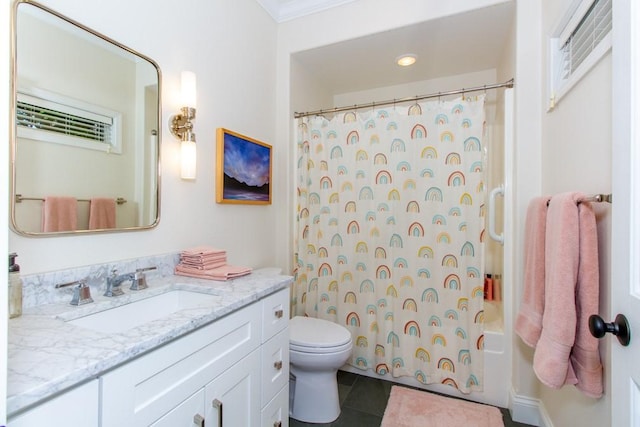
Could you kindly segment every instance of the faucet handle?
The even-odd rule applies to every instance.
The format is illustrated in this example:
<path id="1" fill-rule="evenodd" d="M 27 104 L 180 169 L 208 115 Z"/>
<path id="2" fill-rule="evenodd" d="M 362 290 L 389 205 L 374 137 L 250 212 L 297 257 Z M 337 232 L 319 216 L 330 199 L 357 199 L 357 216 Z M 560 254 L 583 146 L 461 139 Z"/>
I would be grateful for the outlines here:
<path id="1" fill-rule="evenodd" d="M 87 284 L 86 279 L 79 280 L 60 284 L 56 284 L 55 287 L 57 289 L 66 287 L 76 285 L 73 289 L 73 294 L 72 299 L 70 303 L 72 305 L 81 305 L 93 302 L 90 291 L 90 288 Z"/>
<path id="2" fill-rule="evenodd" d="M 134 274 L 134 279 L 130 287 L 131 290 L 141 290 L 149 288 L 146 282 L 146 276 L 144 272 L 154 270 L 158 267 L 153 266 L 149 267 L 136 269 L 136 271 Z"/>

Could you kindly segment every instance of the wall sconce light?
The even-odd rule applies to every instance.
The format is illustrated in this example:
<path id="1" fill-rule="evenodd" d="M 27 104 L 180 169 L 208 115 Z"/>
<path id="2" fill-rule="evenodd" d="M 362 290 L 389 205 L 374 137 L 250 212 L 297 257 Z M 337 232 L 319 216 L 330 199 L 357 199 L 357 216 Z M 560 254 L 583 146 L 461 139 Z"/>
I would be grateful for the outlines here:
<path id="1" fill-rule="evenodd" d="M 196 112 L 196 77 L 193 72 L 183 71 L 181 74 L 181 108 L 179 113 L 171 117 L 169 126 L 172 134 L 181 141 L 181 179 L 196 179 L 196 139 L 192 122 L 195 118 Z"/>

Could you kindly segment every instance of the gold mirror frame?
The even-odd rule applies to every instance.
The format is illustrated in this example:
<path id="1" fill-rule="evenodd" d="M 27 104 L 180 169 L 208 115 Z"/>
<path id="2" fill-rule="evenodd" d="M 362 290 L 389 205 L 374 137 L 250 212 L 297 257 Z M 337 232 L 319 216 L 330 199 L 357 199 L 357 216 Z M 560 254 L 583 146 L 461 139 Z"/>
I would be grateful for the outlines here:
<path id="1" fill-rule="evenodd" d="M 15 0 L 11 20 L 11 71 L 10 88 L 11 92 L 10 117 L 12 124 L 10 128 L 10 189 L 11 229 L 19 235 L 30 237 L 41 237 L 134 231 L 151 229 L 157 226 L 160 220 L 161 194 L 161 80 L 161 72 L 157 63 L 150 58 L 106 36 L 43 5 L 31 0 Z M 25 230 L 21 228 L 16 217 L 16 204 L 24 200 L 37 200 L 43 201 L 42 195 L 20 195 L 17 190 L 17 169 L 18 131 L 16 121 L 19 83 L 18 82 L 18 12 L 21 5 L 27 5 L 32 6 L 76 28 L 105 42 L 112 47 L 134 56 L 139 60 L 145 61 L 153 67 L 157 76 L 157 118 L 154 114 L 155 124 L 149 139 L 155 141 L 155 160 L 148 162 L 150 180 L 155 179 L 147 193 L 143 188 L 140 199 L 149 199 L 155 196 L 155 207 L 152 200 L 148 204 L 150 223 L 116 228 L 88 229 L 49 232 Z M 149 143 L 146 137 L 142 137 L 142 141 L 132 138 L 131 147 Z M 86 196 L 77 198 L 82 201 L 88 201 Z M 117 201 L 118 206 L 123 203 L 123 199 Z M 153 209 L 155 209 L 155 219 L 153 219 Z M 138 183 L 133 186 L 135 193 L 135 185 L 142 185 Z M 142 200 L 135 200 L 141 204 Z M 77 178 L 82 180 L 82 175 Z"/>

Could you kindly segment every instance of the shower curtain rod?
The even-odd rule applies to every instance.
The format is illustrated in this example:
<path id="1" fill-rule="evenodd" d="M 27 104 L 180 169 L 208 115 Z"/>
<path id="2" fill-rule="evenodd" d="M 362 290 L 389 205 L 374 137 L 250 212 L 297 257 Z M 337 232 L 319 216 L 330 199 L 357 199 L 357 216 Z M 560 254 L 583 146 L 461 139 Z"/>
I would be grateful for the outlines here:
<path id="1" fill-rule="evenodd" d="M 374 102 L 326 109 L 322 109 L 309 112 L 294 112 L 294 118 L 300 118 L 315 115 L 321 115 L 324 113 L 335 113 L 339 112 L 365 108 L 374 108 L 377 106 L 383 106 L 412 101 L 416 102 L 420 100 L 458 94 L 462 94 L 493 89 L 504 88 L 502 87 L 511 88 L 514 86 L 514 77 L 506 82 L 469 88 L 464 88 L 445 92 L 441 92 L 418 96 L 397 99 L 379 102 Z"/>

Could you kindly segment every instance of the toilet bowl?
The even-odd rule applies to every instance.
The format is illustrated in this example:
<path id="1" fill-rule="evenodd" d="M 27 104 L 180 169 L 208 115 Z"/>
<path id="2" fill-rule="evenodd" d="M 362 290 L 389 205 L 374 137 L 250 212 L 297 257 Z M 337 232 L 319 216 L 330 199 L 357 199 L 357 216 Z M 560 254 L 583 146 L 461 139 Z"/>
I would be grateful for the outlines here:
<path id="1" fill-rule="evenodd" d="M 290 371 L 295 380 L 290 384 L 290 417 L 302 422 L 317 423 L 328 423 L 337 419 L 340 414 L 337 379 L 337 370 L 349 359 L 352 349 L 352 341 L 350 333 L 347 329 L 337 324 L 321 319 L 297 316 L 291 319 L 289 324 L 290 340 L 289 346 L 290 354 Z"/>

